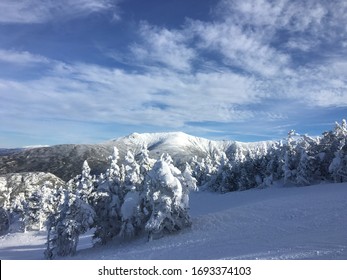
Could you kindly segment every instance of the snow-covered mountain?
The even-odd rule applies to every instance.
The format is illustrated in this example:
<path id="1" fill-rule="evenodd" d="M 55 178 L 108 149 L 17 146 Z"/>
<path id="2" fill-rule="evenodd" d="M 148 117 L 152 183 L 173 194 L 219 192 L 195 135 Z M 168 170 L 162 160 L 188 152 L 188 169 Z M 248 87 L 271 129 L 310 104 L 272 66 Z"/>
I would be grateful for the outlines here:
<path id="1" fill-rule="evenodd" d="M 24 149 L 18 148 L 7 149 L 5 148 L 0 148 L 0 156 L 3 156 L 12 154 L 20 151 Z"/>
<path id="2" fill-rule="evenodd" d="M 112 153 L 114 145 L 119 149 L 121 160 L 129 149 L 135 153 L 140 150 L 143 145 L 147 145 L 151 158 L 159 158 L 162 153 L 169 153 L 172 157 L 178 166 L 193 158 L 194 156 L 203 157 L 208 154 L 213 155 L 219 150 L 231 155 L 235 150 L 237 146 L 246 146 L 249 148 L 256 147 L 260 145 L 268 145 L 272 142 L 247 143 L 243 143 L 232 141 L 214 141 L 189 135 L 181 132 L 172 132 L 170 133 L 144 133 L 142 134 L 134 133 L 128 136 L 115 139 L 98 144 L 83 144 L 77 145 L 71 144 L 59 145 L 44 147 L 30 148 L 0 155 L 0 174 L 14 173 L 19 172 L 49 172 L 61 178 L 66 181 L 79 174 L 84 160 L 87 160 L 94 174 L 98 174 L 106 170 L 108 163 L 108 158 Z"/>

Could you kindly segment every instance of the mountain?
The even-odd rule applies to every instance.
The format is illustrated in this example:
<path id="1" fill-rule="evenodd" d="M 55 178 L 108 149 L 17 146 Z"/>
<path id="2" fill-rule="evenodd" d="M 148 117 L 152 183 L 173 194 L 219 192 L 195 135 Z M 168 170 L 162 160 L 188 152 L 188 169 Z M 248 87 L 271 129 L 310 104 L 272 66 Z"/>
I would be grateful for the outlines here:
<path id="1" fill-rule="evenodd" d="M 209 154 L 213 156 L 218 151 L 222 151 L 231 156 L 235 152 L 236 147 L 247 146 L 248 148 L 257 147 L 260 143 L 243 143 L 232 141 L 214 141 L 189 135 L 181 132 L 172 132 L 170 133 L 144 133 L 142 134 L 134 133 L 124 137 L 97 144 L 67 144 L 44 147 L 30 148 L 0 155 L 0 174 L 14 173 L 19 172 L 48 172 L 57 176 L 66 181 L 79 174 L 84 160 L 87 160 L 93 174 L 99 174 L 105 171 L 108 166 L 108 158 L 112 153 L 114 145 L 118 148 L 122 159 L 128 150 L 132 150 L 136 154 L 145 144 L 148 148 L 151 158 L 159 158 L 162 153 L 169 153 L 172 157 L 178 166 L 195 157 L 204 157 Z M 271 142 L 262 142 L 262 145 L 267 145 Z"/>
<path id="2" fill-rule="evenodd" d="M 9 155 L 17 152 L 23 150 L 22 148 L 11 148 L 13 149 L 0 148 L 0 156 Z"/>
<path id="3" fill-rule="evenodd" d="M 70 179 L 74 176 L 80 173 L 83 162 L 86 158 L 88 160 L 93 168 L 94 172 L 99 172 L 103 170 L 105 165 L 107 156 L 111 153 L 111 149 L 100 145 L 72 145 L 58 145 L 54 146 L 25 149 L 21 151 L 0 157 L 0 174 L 24 172 L 48 172 L 53 174 L 66 181 Z"/>

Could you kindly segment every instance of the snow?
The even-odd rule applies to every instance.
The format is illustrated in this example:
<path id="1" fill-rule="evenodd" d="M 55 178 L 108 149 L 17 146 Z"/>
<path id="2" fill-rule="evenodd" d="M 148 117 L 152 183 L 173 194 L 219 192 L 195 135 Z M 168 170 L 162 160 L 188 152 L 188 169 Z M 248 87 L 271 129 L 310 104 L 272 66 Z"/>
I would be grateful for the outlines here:
<path id="1" fill-rule="evenodd" d="M 192 227 L 172 235 L 148 242 L 145 236 L 121 242 L 117 239 L 104 246 L 91 247 L 91 233 L 82 236 L 80 240 L 77 254 L 71 259 L 343 259 L 347 260 L 347 183 L 340 184 L 323 184 L 306 187 L 275 187 L 222 194 L 203 192 L 192 193 L 190 197 L 190 212 L 193 223 Z M 29 232 L 25 233 L 10 233 L 5 236 L 0 237 L 0 259 L 42 259 L 46 239 L 45 232 Z"/>
<path id="2" fill-rule="evenodd" d="M 121 213 L 124 220 L 129 219 L 133 216 L 135 211 L 136 211 L 136 207 L 138 204 L 139 196 L 138 192 L 132 191 L 131 191 L 127 193 L 125 197 L 124 202 L 121 208 Z"/>
<path id="3" fill-rule="evenodd" d="M 192 136 L 182 132 L 168 132 L 166 133 L 133 133 L 128 136 L 113 140 L 112 142 L 123 141 L 129 146 L 133 144 L 140 146 L 154 147 L 161 146 L 163 150 L 171 150 L 170 149 L 185 151 L 190 148 L 197 148 L 205 152 L 210 152 L 219 149 L 225 150 L 236 142 L 232 141 L 213 141 L 203 138 Z M 258 145 L 255 142 L 254 145 Z"/>

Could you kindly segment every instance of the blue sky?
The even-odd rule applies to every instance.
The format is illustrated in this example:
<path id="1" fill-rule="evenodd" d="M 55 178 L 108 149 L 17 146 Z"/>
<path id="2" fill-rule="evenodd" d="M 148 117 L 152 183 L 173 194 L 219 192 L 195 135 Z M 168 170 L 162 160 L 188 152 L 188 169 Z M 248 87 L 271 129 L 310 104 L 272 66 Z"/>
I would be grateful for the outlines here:
<path id="1" fill-rule="evenodd" d="M 243 141 L 252 141 L 283 138 L 291 128 L 298 132 L 316 135 L 333 127 L 334 122 L 347 117 L 347 1 L 279 0 L 236 0 L 232 1 L 194 0 L 165 1 L 161 0 L 0 0 L 0 147 L 18 147 L 41 144 L 80 143 L 95 143 L 137 132 L 154 132 L 179 131 L 212 139 L 229 139 Z"/>

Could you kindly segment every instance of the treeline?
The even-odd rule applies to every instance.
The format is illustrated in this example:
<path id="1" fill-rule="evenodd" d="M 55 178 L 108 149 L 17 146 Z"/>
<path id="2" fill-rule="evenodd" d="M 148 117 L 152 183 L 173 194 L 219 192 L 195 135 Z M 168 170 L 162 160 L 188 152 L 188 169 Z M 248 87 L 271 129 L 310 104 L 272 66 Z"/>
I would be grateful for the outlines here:
<path id="1" fill-rule="evenodd" d="M 244 190 L 259 187 L 268 187 L 279 181 L 285 185 L 291 185 L 304 186 L 318 183 L 323 181 L 332 182 L 347 182 L 347 125 L 344 119 L 341 124 L 336 123 L 334 129 L 324 133 L 319 137 L 310 137 L 306 135 L 299 135 L 292 130 L 288 134 L 287 139 L 257 146 L 250 148 L 246 146 L 236 145 L 234 151 L 227 155 L 222 151 L 218 151 L 211 156 L 200 159 L 194 158 L 192 162 L 193 175 L 197 180 L 198 184 L 201 188 L 221 192 L 227 192 L 239 190 Z"/>

